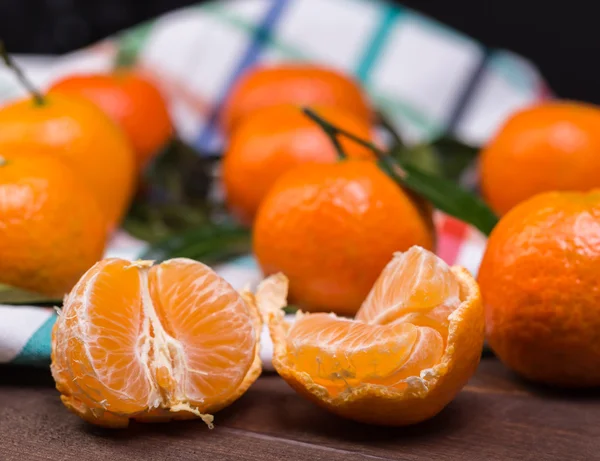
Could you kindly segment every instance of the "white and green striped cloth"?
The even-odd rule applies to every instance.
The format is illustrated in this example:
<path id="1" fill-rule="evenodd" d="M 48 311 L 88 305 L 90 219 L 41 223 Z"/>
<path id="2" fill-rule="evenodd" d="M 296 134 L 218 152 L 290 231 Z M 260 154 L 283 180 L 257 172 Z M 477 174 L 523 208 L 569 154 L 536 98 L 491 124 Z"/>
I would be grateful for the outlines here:
<path id="1" fill-rule="evenodd" d="M 171 111 L 178 131 L 185 140 L 208 152 L 218 150 L 223 142 L 216 123 L 221 102 L 236 78 L 246 69 L 258 63 L 270 63 L 294 60 L 320 63 L 338 68 L 355 75 L 363 84 L 376 104 L 386 112 L 410 141 L 422 140 L 447 132 L 473 144 L 483 144 L 513 110 L 551 96 L 550 92 L 536 69 L 528 61 L 507 51 L 489 49 L 479 43 L 413 11 L 376 0 L 229 0 L 175 11 L 88 48 L 61 57 L 17 56 L 17 60 L 26 70 L 35 84 L 43 88 L 62 75 L 83 71 L 106 71 L 112 68 L 117 52 L 125 50 L 136 56 L 137 64 L 157 77 L 169 99 Z M 0 362 L 48 365 L 50 350 L 50 332 L 55 318 L 52 310 L 35 307 L 0 306 Z M 461 223 L 440 215 L 438 219 L 438 252 L 448 263 L 459 263 L 476 272 L 485 242 L 481 235 Z M 218 269 L 236 288 L 261 277 L 252 258 L 247 257 Z M 11 73 L 0 68 L 0 103 L 25 94 Z M 139 248 L 130 239 L 116 238 L 108 253 L 135 257 Z M 263 356 L 269 362 L 268 343 Z"/>

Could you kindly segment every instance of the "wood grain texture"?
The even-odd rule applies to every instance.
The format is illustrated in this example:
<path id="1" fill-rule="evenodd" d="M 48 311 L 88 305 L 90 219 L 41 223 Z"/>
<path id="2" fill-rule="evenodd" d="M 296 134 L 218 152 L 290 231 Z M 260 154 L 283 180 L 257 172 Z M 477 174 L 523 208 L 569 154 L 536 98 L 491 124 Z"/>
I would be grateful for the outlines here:
<path id="1" fill-rule="evenodd" d="M 63 408 L 48 371 L 11 367 L 0 367 L 0 461 L 43 460 L 165 460 L 328 460 L 482 460 L 600 460 L 600 391 L 559 392 L 532 386 L 519 380 L 493 358 L 484 358 L 476 375 L 459 395 L 441 414 L 429 421 L 409 428 L 387 428 L 363 425 L 344 420 L 328 413 L 301 398 L 275 375 L 265 375 L 235 404 L 216 415 L 216 428 L 211 432 L 199 421 L 150 425 L 134 424 L 126 431 L 103 430 L 86 424 Z"/>

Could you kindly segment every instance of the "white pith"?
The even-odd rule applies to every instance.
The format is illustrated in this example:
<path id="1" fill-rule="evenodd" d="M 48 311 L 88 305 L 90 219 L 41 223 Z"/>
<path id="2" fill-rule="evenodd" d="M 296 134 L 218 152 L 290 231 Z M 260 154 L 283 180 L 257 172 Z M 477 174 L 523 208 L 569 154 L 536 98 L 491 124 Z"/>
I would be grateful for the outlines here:
<path id="1" fill-rule="evenodd" d="M 143 352 L 153 351 L 151 357 L 140 355 L 142 365 L 147 371 L 151 385 L 158 387 L 159 392 L 155 402 L 150 402 L 150 408 L 169 408 L 172 412 L 183 411 L 188 411 L 197 415 L 211 427 L 213 419 L 211 415 L 203 414 L 189 404 L 184 387 L 186 381 L 185 376 L 187 371 L 185 351 L 181 342 L 171 336 L 166 332 L 159 319 L 152 301 L 149 290 L 148 272 L 153 263 L 141 264 L 147 262 L 139 262 L 131 265 L 139 268 L 142 304 L 144 319 L 142 332 L 143 344 Z M 166 370 L 170 382 L 176 385 L 172 388 L 160 386 L 157 376 L 161 369 Z"/>
<path id="2" fill-rule="evenodd" d="M 212 429 L 213 416 L 202 413 L 190 404 L 185 392 L 187 368 L 185 352 L 181 342 L 167 333 L 161 323 L 153 303 L 149 290 L 148 273 L 152 265 L 152 261 L 138 261 L 131 264 L 127 269 L 137 270 L 140 281 L 142 312 L 143 319 L 141 331 L 137 341 L 135 355 L 150 387 L 149 395 L 147 404 L 148 410 L 160 408 L 175 412 L 185 411 L 193 413 L 204 421 Z M 100 270 L 89 281 L 83 294 L 82 307 L 78 320 L 78 327 L 81 337 L 90 337 L 86 327 L 91 325 L 86 304 L 90 301 L 96 278 L 101 274 Z M 103 381 L 104 374 L 96 368 L 89 347 L 89 343 L 85 341 L 84 346 L 88 360 L 99 382 L 112 392 L 126 399 L 130 398 L 125 392 L 111 388 Z M 169 387 L 160 386 L 157 376 L 160 370 L 165 370 L 169 380 L 173 385 Z"/>

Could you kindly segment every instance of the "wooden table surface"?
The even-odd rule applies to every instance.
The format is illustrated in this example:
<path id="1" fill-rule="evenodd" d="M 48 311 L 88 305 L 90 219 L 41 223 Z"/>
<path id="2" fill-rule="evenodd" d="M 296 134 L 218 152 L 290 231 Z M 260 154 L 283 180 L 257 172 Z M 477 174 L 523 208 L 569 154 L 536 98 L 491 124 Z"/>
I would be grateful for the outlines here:
<path id="1" fill-rule="evenodd" d="M 441 413 L 430 421 L 408 428 L 385 428 L 358 424 L 333 416 L 301 398 L 276 376 L 268 374 L 260 378 L 240 400 L 216 415 L 216 428 L 211 432 L 199 421 L 147 425 L 135 424 L 126 430 L 113 431 L 92 427 L 71 414 L 62 406 L 48 371 L 0 366 L 0 461 L 54 460 L 101 461 L 156 460 L 281 460 L 285 461 L 300 460 L 461 460 L 600 460 L 600 391 L 559 392 L 534 387 L 519 380 L 491 356 L 483 359 L 476 375 L 452 403 Z"/>

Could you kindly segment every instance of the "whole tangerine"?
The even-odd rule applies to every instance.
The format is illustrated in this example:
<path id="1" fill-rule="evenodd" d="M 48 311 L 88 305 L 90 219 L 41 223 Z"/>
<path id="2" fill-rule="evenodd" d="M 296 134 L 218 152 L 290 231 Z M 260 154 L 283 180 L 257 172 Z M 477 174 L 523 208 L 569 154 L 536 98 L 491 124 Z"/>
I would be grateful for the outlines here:
<path id="1" fill-rule="evenodd" d="M 229 209 L 243 222 L 249 224 L 253 221 L 259 206 L 267 192 L 279 176 L 297 165 L 310 162 L 333 163 L 337 158 L 336 151 L 331 141 L 322 129 L 304 114 L 299 107 L 291 105 L 280 105 L 259 110 L 250 117 L 241 122 L 232 135 L 224 156 L 223 167 L 223 178 Z M 370 139 L 372 136 L 370 124 L 338 108 L 328 107 L 316 110 L 330 122 L 364 139 Z M 370 159 L 374 156 L 368 149 L 344 137 L 339 141 L 345 153 L 352 158 Z"/>
<path id="2" fill-rule="evenodd" d="M 551 192 L 538 195 L 518 205 L 502 218 L 491 234 L 478 276 L 485 311 L 487 336 L 490 346 L 504 364 L 527 379 L 550 385 L 574 387 L 600 386 L 600 286 L 597 281 L 600 270 L 600 189 L 589 193 L 571 192 Z"/>
<path id="3" fill-rule="evenodd" d="M 274 66 L 258 66 L 245 73 L 236 83 L 225 101 L 221 115 L 221 124 L 225 133 L 230 134 L 237 123 L 248 115 L 261 108 L 283 104 L 291 104 L 305 106 L 333 106 L 352 114 L 361 119 L 368 121 L 373 118 L 373 111 L 360 85 L 352 78 L 336 70 L 316 65 L 292 63 L 287 63 Z"/>
<path id="4" fill-rule="evenodd" d="M 588 104 L 572 102 L 547 102 L 521 110 L 510 117 L 501 129 L 482 152 L 480 163 L 481 188 L 485 199 L 498 214 L 503 215 L 519 203 L 539 193 L 557 190 L 585 191 L 600 186 L 600 109 Z"/>
<path id="5" fill-rule="evenodd" d="M 62 158 L 74 168 L 96 196 L 111 228 L 117 225 L 129 204 L 134 188 L 134 155 L 130 146 L 121 129 L 112 122 L 103 112 L 91 103 L 81 98 L 66 95 L 52 94 L 44 97 L 42 104 L 28 98 L 17 101 L 0 108 L 0 152 L 10 152 L 12 157 L 19 155 L 27 156 L 32 151 L 42 151 Z"/>
<path id="6" fill-rule="evenodd" d="M 117 71 L 110 74 L 81 74 L 71 75 L 55 82 L 50 89 L 50 93 L 59 93 L 80 96 L 85 98 L 94 103 L 116 122 L 124 131 L 132 145 L 135 152 L 138 169 L 142 168 L 165 146 L 172 136 L 173 132 L 172 124 L 165 99 L 156 85 L 147 77 L 138 72 L 128 71 Z"/>
<path id="7" fill-rule="evenodd" d="M 291 170 L 279 178 L 270 190 L 260 207 L 254 224 L 253 249 L 262 270 L 267 274 L 282 272 L 290 279 L 290 301 L 309 311 L 332 311 L 344 315 L 355 315 L 372 286 L 394 252 L 406 250 L 415 244 L 430 250 L 435 244 L 431 226 L 416 202 L 372 162 L 364 160 L 346 160 L 333 164 L 305 164 Z"/>
<path id="8" fill-rule="evenodd" d="M 106 240 L 106 221 L 94 195 L 72 169 L 55 157 L 35 152 L 25 155 L 12 156 L 10 151 L 3 152 L 0 156 L 0 283 L 46 295 L 60 298 L 72 288 L 82 274 L 102 256 Z"/>

